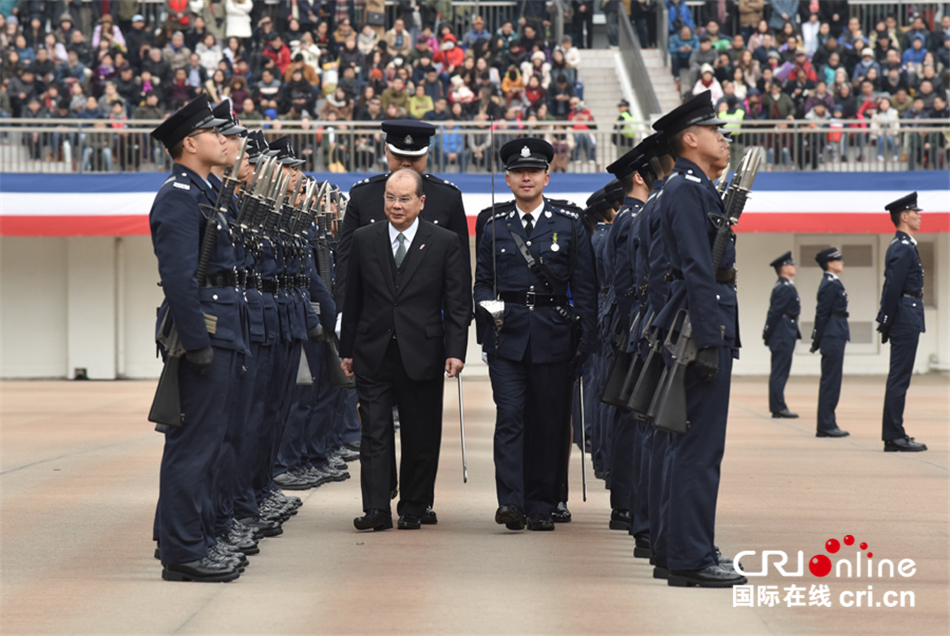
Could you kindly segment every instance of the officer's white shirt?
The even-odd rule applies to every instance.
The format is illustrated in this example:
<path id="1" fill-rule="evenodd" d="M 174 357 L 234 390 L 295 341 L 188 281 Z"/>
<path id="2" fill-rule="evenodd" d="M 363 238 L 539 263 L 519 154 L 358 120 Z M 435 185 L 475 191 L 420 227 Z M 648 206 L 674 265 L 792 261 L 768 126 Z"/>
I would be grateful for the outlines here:
<path id="1" fill-rule="evenodd" d="M 411 245 L 419 226 L 418 216 L 409 228 L 402 232 L 405 238 L 405 246 L 408 251 L 410 245 Z M 399 242 L 397 238 L 400 232 L 390 222 L 389 227 L 389 234 L 391 241 L 391 246 L 394 257 L 399 246 Z"/>
<path id="2" fill-rule="evenodd" d="M 840 280 L 838 276 L 835 274 L 829 271 L 826 271 L 825 274 L 830 277 L 834 280 Z"/>
<path id="3" fill-rule="evenodd" d="M 543 196 L 540 205 L 533 210 L 526 212 L 520 209 L 517 205 L 516 209 L 519 215 L 523 228 L 526 224 L 525 215 L 531 213 L 533 225 L 536 226 L 539 220 L 545 204 Z"/>

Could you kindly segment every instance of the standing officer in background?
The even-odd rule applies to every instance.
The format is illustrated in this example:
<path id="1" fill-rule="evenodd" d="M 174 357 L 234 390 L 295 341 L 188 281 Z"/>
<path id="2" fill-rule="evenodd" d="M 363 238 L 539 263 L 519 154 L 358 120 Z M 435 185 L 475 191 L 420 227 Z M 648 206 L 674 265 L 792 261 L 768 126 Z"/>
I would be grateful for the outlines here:
<path id="1" fill-rule="evenodd" d="M 796 264 L 790 251 L 771 262 L 770 266 L 775 269 L 778 279 L 772 290 L 769 309 L 762 337 L 771 352 L 771 370 L 769 384 L 769 406 L 773 418 L 797 418 L 798 414 L 789 411 L 784 398 L 784 391 L 789 375 L 796 340 L 801 339 L 798 321 L 801 309 L 800 299 L 792 281 L 796 273 Z"/>
<path id="2" fill-rule="evenodd" d="M 848 300 L 846 291 L 838 276 L 843 270 L 843 255 L 836 247 L 829 247 L 816 254 L 816 260 L 825 273 L 819 286 L 811 352 L 821 350 L 821 376 L 818 402 L 817 425 L 816 437 L 844 437 L 850 434 L 839 428 L 836 422 L 835 409 L 839 401 L 845 345 L 850 339 L 848 320 Z"/>
<path id="3" fill-rule="evenodd" d="M 361 478 L 364 515 L 353 520 L 357 530 L 384 530 L 392 527 L 390 505 L 394 450 L 393 406 L 399 407 L 402 457 L 400 467 L 399 529 L 418 529 L 432 501 L 440 448 L 444 381 L 443 370 L 451 379 L 463 370 L 471 308 L 469 268 L 464 266 L 456 234 L 418 218 L 426 203 L 422 176 L 408 168 L 394 172 L 385 183 L 385 212 L 389 222 L 358 229 L 352 237 L 348 283 L 344 304 L 340 353 L 345 374 L 355 375 L 363 430 L 360 448 Z"/>
<path id="4" fill-rule="evenodd" d="M 230 581 L 240 574 L 237 562 L 216 549 L 214 535 L 215 509 L 213 495 L 215 464 L 226 433 L 229 405 L 235 396 L 241 358 L 247 352 L 240 309 L 242 301 L 236 278 L 237 262 L 226 219 L 220 219 L 215 228 L 215 243 L 203 281 L 196 278 L 200 251 L 208 224 L 199 205 L 214 206 L 216 197 L 207 180 L 212 168 L 227 163 L 225 139 L 216 129 L 225 122 L 214 117 L 206 95 L 201 95 L 171 115 L 150 134 L 164 145 L 174 161 L 172 172 L 156 196 L 149 215 L 151 234 L 165 300 L 159 310 L 157 338 L 164 350 L 174 329 L 186 352 L 179 370 L 179 382 L 182 423 L 166 428 L 155 526 L 165 580 L 186 581 Z"/>
<path id="5" fill-rule="evenodd" d="M 426 204 L 421 216 L 424 220 L 454 232 L 459 236 L 463 264 L 470 274 L 470 254 L 468 226 L 460 189 L 450 183 L 425 172 L 431 139 L 436 131 L 435 127 L 425 122 L 410 120 L 392 120 L 381 123 L 382 131 L 386 133 L 386 157 L 390 172 L 373 176 L 354 184 L 349 193 L 349 201 L 343 221 L 337 253 L 337 278 L 334 294 L 337 305 L 342 307 L 345 291 L 348 255 L 353 233 L 357 229 L 372 223 L 385 221 L 384 196 L 387 179 L 391 173 L 403 168 L 412 169 L 423 177 Z"/>
<path id="6" fill-rule="evenodd" d="M 735 280 L 735 245 L 729 240 L 716 270 L 712 260 L 712 248 L 718 229 L 709 216 L 724 215 L 723 202 L 713 182 L 729 164 L 729 146 L 718 128 L 720 124 L 707 90 L 657 121 L 655 127 L 666 132 L 676 162 L 657 205 L 662 242 L 670 265 L 670 297 L 656 317 L 655 325 L 667 334 L 674 328 L 680 309 L 688 310 L 692 325 L 692 339 L 697 351 L 695 361 L 687 367 L 685 376 L 686 414 L 692 428 L 674 439 L 669 454 L 668 484 L 669 498 L 666 529 L 667 543 L 668 584 L 672 586 L 729 587 L 746 583 L 746 579 L 721 561 L 714 542 L 716 508 L 728 413 L 732 363 L 740 347 Z"/>
<path id="7" fill-rule="evenodd" d="M 516 198 L 515 210 L 494 215 L 485 226 L 478 251 L 474 296 L 476 303 L 499 300 L 504 302 L 503 325 L 485 329 L 483 350 L 487 355 L 496 410 L 494 450 L 498 504 L 495 521 L 512 530 L 524 529 L 526 521 L 530 530 L 554 530 L 552 515 L 559 501 L 559 462 L 570 441 L 571 387 L 578 369 L 596 346 L 597 288 L 595 266 L 588 232 L 576 214 L 554 206 L 542 196 L 549 179 L 548 167 L 554 156 L 554 148 L 544 140 L 528 137 L 510 141 L 501 148 L 500 157 L 506 168 L 506 182 Z M 490 317 L 486 324 L 496 324 Z"/>
<path id="8" fill-rule="evenodd" d="M 917 204 L 917 193 L 913 192 L 885 206 L 897 230 L 888 248 L 885 261 L 885 281 L 882 293 L 880 310 L 877 319 L 883 343 L 891 341 L 890 362 L 883 411 L 882 436 L 886 452 L 917 452 L 927 450 L 927 446 L 909 437 L 903 427 L 903 416 L 906 394 L 912 374 L 920 333 L 925 331 L 923 303 L 923 271 L 914 236 L 921 226 L 921 210 Z"/>

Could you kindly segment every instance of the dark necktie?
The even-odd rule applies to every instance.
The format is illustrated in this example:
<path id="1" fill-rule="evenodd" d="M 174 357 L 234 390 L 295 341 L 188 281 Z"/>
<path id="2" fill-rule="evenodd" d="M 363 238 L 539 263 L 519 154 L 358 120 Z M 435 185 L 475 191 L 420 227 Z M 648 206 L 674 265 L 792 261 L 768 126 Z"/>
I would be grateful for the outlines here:
<path id="1" fill-rule="evenodd" d="M 405 246 L 406 238 L 402 232 L 397 235 L 397 240 L 399 244 L 395 253 L 394 257 L 397 268 L 400 267 L 406 255 L 407 251 L 406 244 Z"/>
<path id="2" fill-rule="evenodd" d="M 524 226 L 526 237 L 530 238 L 534 225 L 532 215 L 529 213 L 524 215 Z"/>

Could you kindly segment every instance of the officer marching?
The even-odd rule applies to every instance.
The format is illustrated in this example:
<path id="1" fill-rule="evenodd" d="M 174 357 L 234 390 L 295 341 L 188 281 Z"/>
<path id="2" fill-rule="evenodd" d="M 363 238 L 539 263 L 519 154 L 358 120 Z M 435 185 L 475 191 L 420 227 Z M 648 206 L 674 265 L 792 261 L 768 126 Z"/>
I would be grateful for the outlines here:
<path id="1" fill-rule="evenodd" d="M 510 141 L 501 148 L 500 157 L 506 169 L 506 182 L 517 200 L 515 210 L 494 215 L 485 226 L 478 251 L 474 297 L 481 310 L 488 313 L 483 349 L 487 356 L 496 410 L 494 453 L 498 505 L 494 521 L 512 530 L 554 530 L 553 515 L 560 498 L 559 464 L 569 443 L 572 385 L 577 371 L 596 346 L 597 291 L 595 265 L 588 232 L 576 214 L 552 205 L 542 194 L 550 178 L 548 167 L 554 156 L 554 148 L 544 140 L 528 137 Z"/>
<path id="2" fill-rule="evenodd" d="M 877 320 L 883 343 L 891 342 L 889 375 L 887 379 L 882 422 L 882 437 L 885 452 L 918 452 L 927 450 L 927 446 L 908 436 L 903 426 L 903 415 L 907 390 L 910 384 L 920 333 L 925 331 L 923 300 L 923 270 L 914 236 L 921 228 L 921 209 L 917 204 L 917 193 L 913 192 L 885 206 L 897 230 L 888 248 L 885 259 L 885 281 L 881 298 L 881 305 Z"/>
<path id="3" fill-rule="evenodd" d="M 763 339 L 771 352 L 771 371 L 769 381 L 769 407 L 773 418 L 798 418 L 797 414 L 789 410 L 784 398 L 784 391 L 789 375 L 796 341 L 801 339 L 798 321 L 801 310 L 800 298 L 792 280 L 796 274 L 796 264 L 790 251 L 772 261 L 770 265 L 776 272 L 778 279 L 772 290 L 769 308 L 763 333 Z"/>
<path id="4" fill-rule="evenodd" d="M 848 432 L 838 428 L 835 412 L 840 396 L 845 345 L 850 339 L 848 320 L 848 298 L 843 284 L 838 276 L 843 270 L 843 256 L 838 248 L 830 247 L 819 252 L 815 257 L 824 272 L 817 294 L 818 299 L 810 352 L 821 351 L 821 377 L 819 390 L 816 437 L 848 437 Z"/>

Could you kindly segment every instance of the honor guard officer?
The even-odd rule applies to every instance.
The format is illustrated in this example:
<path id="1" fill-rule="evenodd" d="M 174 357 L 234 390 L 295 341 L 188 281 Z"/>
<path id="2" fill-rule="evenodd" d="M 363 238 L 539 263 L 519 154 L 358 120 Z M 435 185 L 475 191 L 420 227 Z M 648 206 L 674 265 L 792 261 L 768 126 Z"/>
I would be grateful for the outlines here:
<path id="1" fill-rule="evenodd" d="M 778 280 L 772 290 L 769 309 L 762 337 L 771 352 L 771 370 L 769 384 L 769 407 L 773 418 L 798 418 L 797 414 L 789 411 L 784 398 L 784 391 L 789 375 L 796 340 L 801 339 L 798 321 L 801 309 L 799 296 L 792 281 L 796 273 L 796 264 L 790 251 L 771 262 L 770 266 L 777 272 Z"/>
<path id="2" fill-rule="evenodd" d="M 819 286 L 811 352 L 821 351 L 821 377 L 819 390 L 816 437 L 844 437 L 850 434 L 839 428 L 836 421 L 835 410 L 839 400 L 845 347 L 850 338 L 848 319 L 848 300 L 846 291 L 838 276 L 844 268 L 842 253 L 835 246 L 820 251 L 815 258 L 825 273 Z"/>
<path id="3" fill-rule="evenodd" d="M 228 581 L 239 577 L 241 562 L 216 545 L 214 537 L 214 508 L 213 501 L 215 466 L 227 429 L 228 405 L 235 399 L 240 360 L 247 352 L 240 310 L 241 296 L 236 275 L 237 263 L 226 220 L 221 217 L 212 229 L 215 233 L 206 272 L 199 281 L 196 275 L 208 225 L 201 206 L 215 206 L 216 195 L 207 180 L 212 168 L 227 163 L 226 141 L 216 129 L 225 122 L 214 117 L 206 95 L 201 95 L 169 117 L 150 134 L 165 146 L 174 161 L 172 172 L 156 196 L 149 215 L 151 234 L 165 298 L 159 310 L 157 339 L 166 351 L 175 330 L 185 352 L 179 371 L 181 426 L 167 426 L 160 475 L 160 490 L 155 526 L 165 580 L 190 581 Z"/>
<path id="4" fill-rule="evenodd" d="M 346 264 L 353 232 L 360 227 L 376 222 L 386 222 L 384 207 L 385 183 L 390 173 L 402 168 L 411 168 L 423 177 L 426 204 L 420 218 L 454 232 L 459 236 L 464 266 L 471 268 L 468 225 L 460 190 L 456 186 L 425 171 L 431 140 L 436 130 L 431 124 L 412 120 L 394 120 L 382 122 L 381 127 L 386 134 L 386 158 L 390 172 L 373 176 L 356 183 L 350 190 L 350 198 L 343 221 L 337 255 L 337 277 L 334 295 L 338 306 L 342 307 L 345 290 Z"/>
<path id="5" fill-rule="evenodd" d="M 921 226 L 921 209 L 917 204 L 917 193 L 913 192 L 885 206 L 897 230 L 888 248 L 885 260 L 885 281 L 882 293 L 880 310 L 877 319 L 883 343 L 891 342 L 890 365 L 885 394 L 882 427 L 882 438 L 887 452 L 904 451 L 914 452 L 927 450 L 927 446 L 906 435 L 903 425 L 903 415 L 907 390 L 911 380 L 920 332 L 925 332 L 923 301 L 923 270 L 914 236 Z"/>
<path id="6" fill-rule="evenodd" d="M 612 228 L 611 239 L 616 241 L 614 254 L 607 257 L 608 277 L 612 290 L 611 295 L 614 302 L 612 320 L 613 332 L 620 336 L 607 355 L 605 375 L 612 365 L 620 347 L 625 348 L 634 309 L 637 305 L 636 264 L 637 235 L 643 207 L 649 195 L 652 182 L 649 161 L 652 155 L 652 141 L 648 138 L 607 167 L 607 171 L 616 177 L 612 183 L 618 184 L 624 193 L 623 206 L 617 214 L 626 226 L 622 231 L 618 226 Z M 642 477 L 644 440 L 650 429 L 645 424 L 633 418 L 627 410 L 610 407 L 611 416 L 606 426 L 610 429 L 611 449 L 609 453 L 610 463 L 611 517 L 609 525 L 611 529 L 632 531 L 633 517 L 638 519 L 636 533 L 644 536 L 648 533 L 645 493 L 638 493 L 646 480 Z M 633 507 L 638 507 L 639 513 L 634 516 Z M 614 235 L 620 229 L 620 236 Z"/>
<path id="7" fill-rule="evenodd" d="M 665 333 L 678 328 L 680 310 L 688 310 L 692 327 L 691 339 L 698 353 L 685 372 L 686 419 L 691 425 L 686 433 L 675 436 L 667 459 L 669 499 L 666 529 L 668 582 L 672 586 L 729 587 L 746 583 L 746 579 L 721 561 L 714 542 L 715 524 L 721 460 L 724 450 L 733 357 L 738 356 L 739 340 L 735 277 L 735 246 L 728 240 L 719 263 L 712 263 L 712 246 L 719 231 L 711 216 L 724 216 L 723 202 L 713 183 L 729 163 L 728 145 L 717 127 L 721 125 L 707 90 L 658 120 L 655 126 L 667 135 L 676 163 L 657 205 L 661 237 L 670 266 L 670 297 L 653 322 Z"/>
<path id="8" fill-rule="evenodd" d="M 514 531 L 524 528 L 526 519 L 530 530 L 554 530 L 552 515 L 559 501 L 559 462 L 570 441 L 571 387 L 576 372 L 596 346 L 596 274 L 589 234 L 576 214 L 554 206 L 542 196 L 550 177 L 547 169 L 554 155 L 553 146 L 539 138 L 514 139 L 501 147 L 500 158 L 506 169 L 506 182 L 516 198 L 516 210 L 496 215 L 487 223 L 479 246 L 474 294 L 476 303 L 503 301 L 503 312 L 496 307 L 484 336 L 483 350 L 487 355 L 496 410 L 494 446 L 498 508 L 494 519 Z"/>

